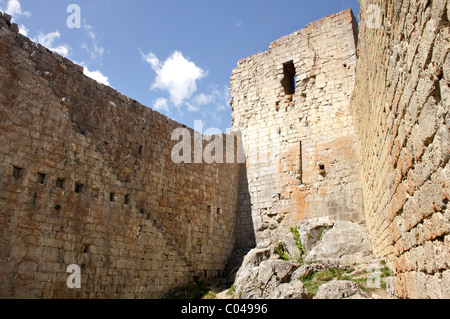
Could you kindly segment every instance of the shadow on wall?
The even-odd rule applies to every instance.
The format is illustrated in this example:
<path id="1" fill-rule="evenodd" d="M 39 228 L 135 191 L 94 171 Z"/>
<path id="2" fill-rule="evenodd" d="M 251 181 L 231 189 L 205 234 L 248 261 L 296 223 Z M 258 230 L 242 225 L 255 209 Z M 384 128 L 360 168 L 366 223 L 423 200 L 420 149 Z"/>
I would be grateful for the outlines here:
<path id="1" fill-rule="evenodd" d="M 256 247 L 256 242 L 254 224 L 252 218 L 251 203 L 247 171 L 246 165 L 242 165 L 240 169 L 238 212 L 236 219 L 235 238 L 235 247 L 231 256 L 224 270 L 224 276 L 230 284 L 234 283 L 236 274 L 243 262 L 244 258 L 248 253 L 251 250 Z"/>

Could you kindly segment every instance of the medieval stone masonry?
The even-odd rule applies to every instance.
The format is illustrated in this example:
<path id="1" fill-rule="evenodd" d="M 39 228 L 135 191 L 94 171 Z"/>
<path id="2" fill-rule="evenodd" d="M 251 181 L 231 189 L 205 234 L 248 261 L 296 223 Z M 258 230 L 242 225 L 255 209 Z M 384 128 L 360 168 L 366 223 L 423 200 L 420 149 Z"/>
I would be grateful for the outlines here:
<path id="1" fill-rule="evenodd" d="M 174 164 L 170 154 L 176 142 L 171 140 L 172 131 L 182 126 L 160 114 L 83 75 L 82 68 L 17 33 L 17 28 L 2 17 L 0 23 L 0 297 L 41 298 L 159 298 L 170 289 L 190 282 L 220 276 L 233 248 L 239 169 L 238 164 Z M 68 289 L 66 283 L 68 276 L 67 267 L 73 264 L 81 266 L 82 289 Z"/>
<path id="2" fill-rule="evenodd" d="M 330 216 L 334 219 L 359 221 L 364 218 L 362 190 L 355 132 L 350 105 L 350 101 L 355 82 L 357 24 L 352 12 L 348 10 L 312 23 L 302 30 L 273 42 L 268 51 L 241 60 L 231 76 L 232 114 L 234 128 L 240 130 L 247 159 L 245 172 L 241 173 L 237 235 L 237 245 L 249 247 L 271 236 L 271 231 L 282 225 L 288 226 L 308 217 Z"/>
<path id="3" fill-rule="evenodd" d="M 422 1 L 372 1 L 362 0 L 356 83 L 352 104 L 359 139 L 367 225 L 376 254 L 390 262 L 397 275 L 395 284 L 397 296 L 413 298 L 450 298 L 450 213 L 448 205 L 450 186 L 449 158 L 450 96 L 450 6 L 448 0 Z M 373 10 L 373 5 L 379 6 L 380 10 Z"/>
<path id="4" fill-rule="evenodd" d="M 214 156 L 220 160 L 210 164 L 184 152 L 211 145 L 200 134 L 83 75 L 82 68 L 20 34 L 8 15 L 0 13 L 0 298 L 160 298 L 173 288 L 197 281 L 214 279 L 221 276 L 234 252 L 260 247 L 278 231 L 287 229 L 309 218 L 325 217 L 335 222 L 354 221 L 366 227 L 375 256 L 384 259 L 394 275 L 392 293 L 398 298 L 450 298 L 449 136 L 450 74 L 450 6 L 447 0 L 361 0 L 359 23 L 349 9 L 311 23 L 303 29 L 273 42 L 266 51 L 241 60 L 231 74 L 232 135 L 215 136 Z M 70 289 L 67 283 L 71 264 L 79 266 L 82 274 L 80 289 Z M 178 149 L 180 139 L 172 138 L 177 129 L 183 129 L 186 148 Z M 217 152 L 223 143 L 225 153 Z M 230 161 L 230 152 L 238 155 Z"/>

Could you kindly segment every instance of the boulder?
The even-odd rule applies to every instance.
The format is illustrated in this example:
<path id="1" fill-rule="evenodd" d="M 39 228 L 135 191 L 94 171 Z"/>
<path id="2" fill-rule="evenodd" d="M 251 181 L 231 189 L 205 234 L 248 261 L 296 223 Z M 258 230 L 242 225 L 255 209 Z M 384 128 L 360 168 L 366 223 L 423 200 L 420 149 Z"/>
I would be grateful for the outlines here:
<path id="1" fill-rule="evenodd" d="M 263 299 L 263 291 L 259 287 L 256 282 L 258 275 L 258 267 L 253 267 L 255 268 L 250 269 L 245 272 L 245 276 L 240 277 L 236 282 L 236 293 L 235 298 L 247 300 L 248 299 Z"/>
<path id="2" fill-rule="evenodd" d="M 319 263 L 316 263 L 312 264 L 304 264 L 300 266 L 297 270 L 295 270 L 291 277 L 291 281 L 297 280 L 302 277 L 308 277 L 312 275 L 316 272 L 326 270 L 327 268 L 326 266 Z"/>
<path id="3" fill-rule="evenodd" d="M 254 299 L 267 298 L 280 284 L 289 282 L 294 271 L 298 266 L 297 262 L 285 261 L 273 259 L 262 261 L 258 266 L 253 266 L 251 262 L 246 263 L 248 268 L 241 268 L 237 276 L 236 287 L 237 297 L 244 299 Z"/>
<path id="4" fill-rule="evenodd" d="M 335 280 L 321 286 L 318 291 L 314 299 L 368 299 L 366 294 L 355 282 L 349 281 Z"/>
<path id="5" fill-rule="evenodd" d="M 259 267 L 259 272 L 258 281 L 260 286 L 263 290 L 272 277 L 276 276 L 275 277 L 278 282 L 283 283 L 289 282 L 292 274 L 298 265 L 294 262 L 278 260 L 268 260 L 261 263 Z"/>
<path id="6" fill-rule="evenodd" d="M 298 280 L 295 280 L 290 283 L 285 283 L 280 285 L 273 290 L 269 296 L 268 299 L 306 299 L 312 299 L 312 296 L 303 284 L 303 283 Z"/>
<path id="7" fill-rule="evenodd" d="M 309 262 L 316 261 L 331 267 L 336 267 L 336 265 L 344 266 L 360 264 L 367 264 L 372 262 L 374 258 L 371 243 L 369 237 L 364 227 L 358 224 L 350 222 L 336 222 L 333 228 L 329 230 L 323 235 L 321 239 L 307 254 L 305 261 Z"/>
<path id="8" fill-rule="evenodd" d="M 297 246 L 294 237 L 293 233 L 288 229 L 284 229 L 280 231 L 279 232 L 279 233 L 274 236 L 274 242 L 276 241 L 279 243 L 283 243 L 284 245 L 285 252 L 286 252 L 290 259 L 297 259 L 300 255 L 300 250 Z"/>
<path id="9" fill-rule="evenodd" d="M 279 229 L 270 239 L 260 242 L 256 248 L 252 250 L 246 255 L 240 268 L 236 275 L 235 285 L 236 293 L 236 298 L 247 299 L 307 299 L 311 296 L 299 278 L 308 277 L 325 270 L 338 268 L 343 270 L 354 269 L 363 273 L 367 268 L 368 264 L 374 263 L 371 244 L 367 233 L 364 227 L 358 224 L 350 222 L 333 222 L 326 218 L 316 218 L 303 221 L 298 224 L 297 228 L 302 245 L 304 265 L 299 263 L 300 250 L 290 229 Z M 355 282 L 334 280 L 327 283 L 320 287 L 316 299 L 366 298 L 366 294 L 358 286 Z M 290 259 L 289 261 L 282 260 L 274 250 L 281 242 Z"/>
<path id="10" fill-rule="evenodd" d="M 320 241 L 325 232 L 332 228 L 334 226 L 334 222 L 327 217 L 321 217 L 317 218 L 302 220 L 297 227 L 300 235 L 300 239 L 302 243 L 304 252 L 306 253 L 319 241 Z"/>

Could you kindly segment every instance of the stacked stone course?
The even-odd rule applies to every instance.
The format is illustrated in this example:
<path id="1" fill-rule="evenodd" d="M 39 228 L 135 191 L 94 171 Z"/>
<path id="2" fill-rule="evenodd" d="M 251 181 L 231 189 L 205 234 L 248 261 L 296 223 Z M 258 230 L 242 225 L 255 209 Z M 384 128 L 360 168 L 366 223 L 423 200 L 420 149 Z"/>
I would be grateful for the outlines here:
<path id="1" fill-rule="evenodd" d="M 193 281 L 215 278 L 222 272 L 233 248 L 239 169 L 239 164 L 175 164 L 171 157 L 172 148 L 178 141 L 171 141 L 171 133 L 181 125 L 125 96 L 83 75 L 82 68 L 24 37 L 6 15 L 1 15 L 0 21 L 0 298 L 159 298 L 170 289 Z M 68 289 L 66 281 L 70 274 L 65 271 L 71 263 L 81 266 L 82 289 Z"/>
<path id="2" fill-rule="evenodd" d="M 450 177 L 448 163 L 450 156 L 449 136 L 450 118 L 449 114 L 450 96 L 450 4 L 446 0 L 426 1 L 396 1 L 362 0 L 356 85 L 352 102 L 356 127 L 359 139 L 367 225 L 376 254 L 386 259 L 396 273 L 395 287 L 397 296 L 404 298 L 450 298 L 450 214 L 448 205 Z"/>
<path id="3" fill-rule="evenodd" d="M 329 216 L 335 220 L 350 220 L 359 221 L 364 219 L 363 212 L 362 186 L 360 180 L 356 138 L 350 105 L 355 79 L 357 23 L 350 9 L 310 24 L 305 28 L 272 43 L 268 51 L 241 60 L 231 76 L 232 116 L 234 128 L 240 130 L 247 158 L 246 169 L 241 175 L 237 235 L 237 244 L 243 247 L 249 247 L 271 236 L 271 231 L 279 227 L 288 227 L 305 218 L 312 217 Z M 289 81 L 296 82 L 287 87 Z"/>
<path id="4" fill-rule="evenodd" d="M 125 96 L 85 76 L 81 67 L 20 35 L 10 16 L 0 14 L 0 298 L 159 298 L 172 288 L 195 280 L 217 277 L 223 270 L 234 248 L 249 249 L 305 218 L 325 216 L 337 221 L 365 221 L 376 256 L 386 260 L 395 273 L 395 295 L 402 298 L 450 298 L 450 243 L 449 190 L 450 6 L 446 0 L 362 0 L 359 27 L 350 9 L 327 17 L 272 43 L 267 51 L 241 60 L 231 76 L 232 113 L 233 127 L 242 137 L 247 164 L 175 164 L 170 155 L 176 142 L 171 140 L 172 131 L 183 126 Z M 82 289 L 68 289 L 66 266 L 78 264 L 82 272 Z M 187 127 L 194 145 L 196 133 Z"/>

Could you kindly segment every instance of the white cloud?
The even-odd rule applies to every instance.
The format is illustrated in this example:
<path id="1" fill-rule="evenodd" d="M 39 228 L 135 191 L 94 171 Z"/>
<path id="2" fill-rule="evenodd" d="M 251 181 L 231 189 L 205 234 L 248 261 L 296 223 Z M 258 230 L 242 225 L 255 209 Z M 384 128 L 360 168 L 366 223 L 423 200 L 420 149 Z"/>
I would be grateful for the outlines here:
<path id="1" fill-rule="evenodd" d="M 65 57 L 68 57 L 70 49 L 70 47 L 66 44 L 59 45 L 57 46 L 53 46 L 53 44 L 55 40 L 60 38 L 60 34 L 58 30 L 47 34 L 45 34 L 41 32 L 38 34 L 37 38 L 33 38 L 32 41 L 40 43 L 42 45 L 50 50 L 51 50 Z"/>
<path id="2" fill-rule="evenodd" d="M 84 21 L 83 26 L 84 31 L 85 31 L 90 39 L 91 40 L 89 45 L 85 42 L 81 43 L 81 48 L 85 50 L 90 56 L 90 60 L 93 61 L 97 60 L 101 60 L 105 52 L 104 48 L 98 45 L 97 39 L 97 35 L 93 27 Z"/>
<path id="3" fill-rule="evenodd" d="M 158 98 L 155 102 L 153 106 L 153 108 L 157 111 L 164 111 L 169 112 L 169 107 L 167 99 L 163 98 Z"/>
<path id="4" fill-rule="evenodd" d="M 186 103 L 187 108 L 188 106 L 188 111 L 193 112 L 198 112 L 200 111 L 200 107 L 199 106 L 195 106 L 189 103 Z"/>
<path id="5" fill-rule="evenodd" d="M 170 100 L 177 108 L 186 100 L 190 99 L 197 90 L 197 81 L 206 76 L 208 72 L 206 72 L 192 62 L 185 58 L 181 52 L 175 51 L 167 60 L 161 63 L 157 57 L 153 53 L 145 54 L 141 53 L 144 61 L 150 64 L 157 75 L 155 80 L 152 85 L 152 89 L 156 89 L 167 90 L 170 95 Z"/>
<path id="6" fill-rule="evenodd" d="M 19 31 L 22 35 L 27 36 L 28 36 L 29 29 L 26 28 L 25 25 L 21 24 L 19 27 Z"/>
<path id="7" fill-rule="evenodd" d="M 160 67 L 160 63 L 157 57 L 151 52 L 150 53 L 146 55 L 141 52 L 142 58 L 143 56 L 144 61 L 150 64 L 154 70 L 158 69 Z"/>
<path id="8" fill-rule="evenodd" d="M 31 17 L 31 13 L 27 11 L 22 11 L 21 5 L 19 1 L 17 0 L 8 0 L 6 4 L 6 9 L 1 8 L 1 11 L 3 11 L 9 14 L 14 18 L 12 19 L 17 19 L 23 16 L 27 17 Z M 5 0 L 0 2 L 5 3 Z"/>
<path id="9" fill-rule="evenodd" d="M 105 85 L 110 86 L 109 79 L 108 77 L 101 73 L 103 72 L 99 71 L 91 71 L 86 67 L 84 67 L 83 72 L 85 75 L 95 80 L 100 83 Z M 80 65 L 82 65 L 81 63 Z"/>
<path id="10" fill-rule="evenodd" d="M 203 93 L 201 93 L 193 98 L 192 102 L 197 105 L 201 106 L 209 104 L 213 102 L 214 98 L 214 96 L 212 95 L 207 95 Z"/>
<path id="11" fill-rule="evenodd" d="M 96 39 L 96 32 L 95 34 L 94 29 L 91 25 L 84 23 L 83 26 L 89 37 L 94 40 Z"/>
<path id="12" fill-rule="evenodd" d="M 210 105 L 215 107 L 213 111 L 222 111 L 226 110 L 228 105 L 231 98 L 229 88 L 225 86 L 222 90 L 219 89 L 215 86 L 211 86 L 209 95 L 202 93 L 195 96 L 191 101 L 192 104 L 195 105 L 195 110 L 201 106 L 205 106 Z"/>

